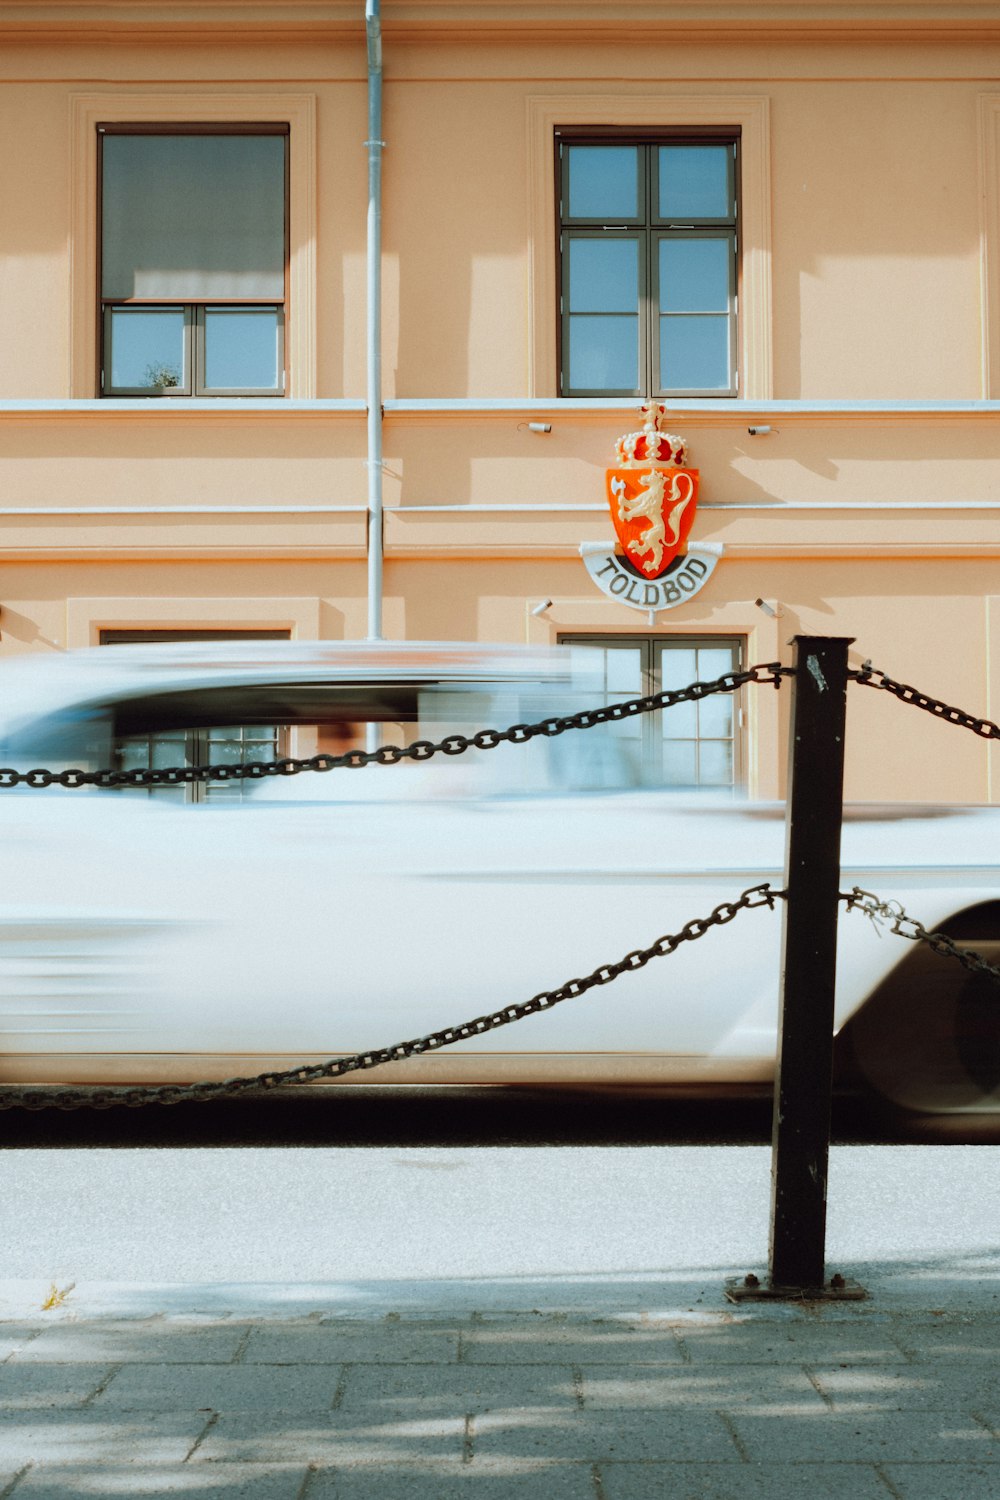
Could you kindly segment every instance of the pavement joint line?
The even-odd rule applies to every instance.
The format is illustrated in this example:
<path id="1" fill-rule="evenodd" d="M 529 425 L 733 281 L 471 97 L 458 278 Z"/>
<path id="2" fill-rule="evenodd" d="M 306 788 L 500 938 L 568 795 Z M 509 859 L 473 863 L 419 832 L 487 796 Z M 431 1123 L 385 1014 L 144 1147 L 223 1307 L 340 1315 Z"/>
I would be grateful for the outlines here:
<path id="1" fill-rule="evenodd" d="M 574 1399 L 578 1409 L 584 1409 L 585 1405 L 584 1385 L 583 1370 L 578 1366 L 573 1366 L 571 1372 Z"/>
<path id="2" fill-rule="evenodd" d="M 818 1378 L 810 1368 L 803 1366 L 803 1371 L 810 1383 L 816 1391 L 827 1409 L 834 1410 L 834 1403 L 832 1397 L 826 1392 Z"/>
<path id="3" fill-rule="evenodd" d="M 220 1414 L 217 1410 L 210 1413 L 203 1429 L 197 1437 L 182 1461 L 185 1464 L 189 1462 L 215 1426 L 219 1422 Z"/>
<path id="4" fill-rule="evenodd" d="M 717 1412 L 731 1439 L 741 1461 L 747 1464 L 752 1464 L 752 1459 L 737 1430 L 731 1413 L 719 1410 Z"/>
<path id="5" fill-rule="evenodd" d="M 595 1500 L 607 1500 L 600 1466 L 597 1462 L 592 1465 L 591 1476 L 594 1488 Z"/>
<path id="6" fill-rule="evenodd" d="M 25 1346 L 38 1338 L 43 1330 L 39 1328 L 30 1332 L 22 1345 L 12 1348 L 10 1352 L 0 1363 L 5 1364 L 12 1362 Z M 2 1494 L 0 1500 L 3 1500 Z"/>
<path id="7" fill-rule="evenodd" d="M 97 1385 L 83 1400 L 80 1404 L 81 1409 L 90 1408 L 108 1387 L 113 1379 L 124 1368 L 122 1363 L 113 1364 Z"/>
<path id="8" fill-rule="evenodd" d="M 319 1470 L 319 1465 L 314 1462 L 310 1462 L 307 1466 L 302 1483 L 294 1500 L 307 1500 L 308 1492 L 312 1486 L 312 1482 Z"/>
<path id="9" fill-rule="evenodd" d="M 254 1331 L 254 1325 L 250 1323 L 247 1327 L 244 1334 L 233 1355 L 231 1362 L 234 1365 L 243 1365 L 246 1351 Z"/>
<path id="10" fill-rule="evenodd" d="M 338 1411 L 342 1404 L 347 1387 L 351 1365 L 345 1362 L 342 1366 L 331 1402 L 330 1411 Z"/>
<path id="11" fill-rule="evenodd" d="M 9 1482 L 0 1492 L 0 1500 L 8 1500 L 8 1497 L 12 1495 L 22 1479 L 33 1467 L 33 1463 L 28 1463 L 18 1470 Z"/>
<path id="12" fill-rule="evenodd" d="M 694 1362 L 693 1356 L 682 1334 L 680 1334 L 672 1327 L 670 1331 L 679 1351 L 682 1363 L 687 1366 L 692 1366 Z"/>
<path id="13" fill-rule="evenodd" d="M 884 1465 L 877 1463 L 873 1465 L 874 1471 L 877 1477 L 885 1486 L 888 1492 L 893 1498 L 893 1500 L 905 1500 L 905 1497 L 885 1471 Z"/>

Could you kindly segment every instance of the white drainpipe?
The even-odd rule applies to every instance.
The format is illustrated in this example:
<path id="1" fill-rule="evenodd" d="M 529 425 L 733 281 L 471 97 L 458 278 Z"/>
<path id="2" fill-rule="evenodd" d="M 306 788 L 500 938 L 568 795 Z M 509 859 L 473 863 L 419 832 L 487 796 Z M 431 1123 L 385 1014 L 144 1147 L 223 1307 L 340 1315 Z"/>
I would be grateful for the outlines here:
<path id="1" fill-rule="evenodd" d="M 368 180 L 369 186 L 367 224 L 367 451 L 368 492 L 367 539 L 368 640 L 382 640 L 383 564 L 383 431 L 381 349 L 381 175 L 383 142 L 382 137 L 382 48 L 379 9 L 379 0 L 366 0 L 365 20 L 366 24 L 368 83 Z"/>

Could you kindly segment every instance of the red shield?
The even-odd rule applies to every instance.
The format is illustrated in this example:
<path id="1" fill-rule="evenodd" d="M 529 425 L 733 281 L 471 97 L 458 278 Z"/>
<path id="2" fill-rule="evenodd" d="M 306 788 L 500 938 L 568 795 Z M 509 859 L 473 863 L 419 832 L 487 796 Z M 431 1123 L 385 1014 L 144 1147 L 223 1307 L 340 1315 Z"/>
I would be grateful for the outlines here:
<path id="1" fill-rule="evenodd" d="M 617 537 L 629 561 L 645 578 L 654 579 L 662 575 L 685 545 L 693 522 L 697 500 L 699 472 L 683 467 L 651 467 L 607 469 L 607 495 Z"/>

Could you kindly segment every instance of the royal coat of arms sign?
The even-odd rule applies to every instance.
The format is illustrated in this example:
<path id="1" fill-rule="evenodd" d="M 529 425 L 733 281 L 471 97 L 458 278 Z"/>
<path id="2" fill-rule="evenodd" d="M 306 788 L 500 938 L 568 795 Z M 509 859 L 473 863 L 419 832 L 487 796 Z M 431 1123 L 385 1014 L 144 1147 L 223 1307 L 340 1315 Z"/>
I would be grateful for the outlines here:
<path id="1" fill-rule="evenodd" d="M 582 543 L 580 550 L 591 577 L 602 591 L 620 602 L 653 613 L 679 604 L 702 588 L 722 552 L 720 545 L 687 545 L 696 511 L 700 472 L 686 466 L 686 446 L 683 439 L 664 431 L 665 407 L 650 401 L 642 407 L 643 427 L 618 439 L 616 447 L 616 466 L 606 471 L 607 497 L 620 551 L 601 543 Z"/>

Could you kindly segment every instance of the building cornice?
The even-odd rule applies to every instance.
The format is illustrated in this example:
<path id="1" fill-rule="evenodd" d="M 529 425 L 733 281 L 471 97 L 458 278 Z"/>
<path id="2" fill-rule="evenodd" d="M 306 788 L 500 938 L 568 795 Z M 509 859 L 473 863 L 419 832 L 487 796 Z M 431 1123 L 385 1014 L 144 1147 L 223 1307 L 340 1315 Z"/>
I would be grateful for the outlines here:
<path id="1" fill-rule="evenodd" d="M 727 37 L 801 40 L 845 38 L 856 41 L 888 39 L 971 40 L 1000 37 L 1000 6 L 993 0 L 882 0 L 875 5 L 849 0 L 631 0 L 625 21 L 620 3 L 601 0 L 383 0 L 382 25 L 385 36 L 402 42 L 441 41 L 539 40 L 561 42 L 629 35 L 678 41 Z M 364 7 L 360 0 L 0 0 L 0 33 L 8 43 L 45 41 L 222 40 L 227 46 L 281 35 L 288 42 L 364 37 Z"/>

